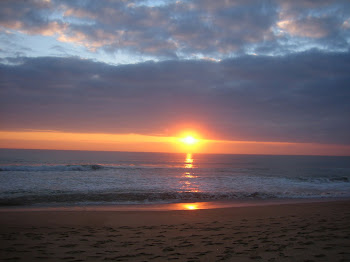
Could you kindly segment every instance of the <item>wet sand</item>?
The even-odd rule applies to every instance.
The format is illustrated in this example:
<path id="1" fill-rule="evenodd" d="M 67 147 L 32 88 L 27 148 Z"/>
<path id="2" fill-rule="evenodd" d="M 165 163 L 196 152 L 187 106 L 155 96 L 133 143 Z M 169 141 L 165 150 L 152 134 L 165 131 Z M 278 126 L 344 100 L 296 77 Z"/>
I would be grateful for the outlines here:
<path id="1" fill-rule="evenodd" d="M 350 201 L 331 201 L 329 202 L 285 204 L 266 206 L 224 208 L 220 209 L 175 211 L 46 211 L 0 212 L 0 261 L 166 261 L 170 260 L 187 261 L 350 261 Z"/>

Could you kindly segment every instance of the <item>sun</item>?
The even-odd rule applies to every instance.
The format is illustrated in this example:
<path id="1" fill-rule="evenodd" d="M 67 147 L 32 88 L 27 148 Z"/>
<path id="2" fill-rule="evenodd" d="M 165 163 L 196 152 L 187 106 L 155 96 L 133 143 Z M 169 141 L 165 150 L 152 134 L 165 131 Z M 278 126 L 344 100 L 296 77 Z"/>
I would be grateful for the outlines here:
<path id="1" fill-rule="evenodd" d="M 192 145 L 196 143 L 197 143 L 198 140 L 192 136 L 185 136 L 187 137 L 183 138 L 183 143 L 187 144 L 188 145 Z"/>
<path id="2" fill-rule="evenodd" d="M 178 134 L 174 141 L 178 151 L 184 153 L 192 153 L 199 152 L 201 149 L 204 140 L 202 140 L 197 132 L 191 131 L 183 131 L 182 133 Z"/>

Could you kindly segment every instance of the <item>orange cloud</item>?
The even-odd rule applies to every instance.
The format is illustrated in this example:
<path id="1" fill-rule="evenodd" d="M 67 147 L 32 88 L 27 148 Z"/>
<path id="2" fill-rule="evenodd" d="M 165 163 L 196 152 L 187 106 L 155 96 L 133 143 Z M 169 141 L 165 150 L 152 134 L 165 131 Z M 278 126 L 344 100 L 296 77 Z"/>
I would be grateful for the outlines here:
<path id="1" fill-rule="evenodd" d="M 65 7 L 66 9 L 63 14 L 65 17 L 74 16 L 78 18 L 86 18 L 95 19 L 97 16 L 91 12 L 89 12 L 85 10 L 74 8 L 69 8 Z"/>
<path id="2" fill-rule="evenodd" d="M 320 38 L 324 37 L 328 35 L 328 31 L 324 28 L 316 21 L 309 19 L 306 20 L 301 22 L 293 20 L 287 20 L 279 21 L 277 24 L 279 28 L 280 28 L 291 35 L 296 36 L 306 37 L 313 38 Z"/>
<path id="3" fill-rule="evenodd" d="M 94 52 L 100 47 L 114 43 L 118 37 L 118 33 L 113 34 L 107 33 L 100 29 L 99 29 L 95 31 L 96 39 L 100 40 L 96 40 L 92 39 L 89 35 L 79 31 L 71 32 L 66 31 L 61 33 L 57 38 L 58 41 L 80 45 L 85 47 L 89 50 L 93 52 Z"/>
<path id="4" fill-rule="evenodd" d="M 30 35 L 40 35 L 47 36 L 62 35 L 67 30 L 68 24 L 66 23 L 59 23 L 55 21 L 44 25 L 38 26 L 29 27 L 24 23 L 20 21 L 11 21 L 7 22 L 1 22 L 0 25 L 6 28 L 19 31 L 19 32 Z"/>

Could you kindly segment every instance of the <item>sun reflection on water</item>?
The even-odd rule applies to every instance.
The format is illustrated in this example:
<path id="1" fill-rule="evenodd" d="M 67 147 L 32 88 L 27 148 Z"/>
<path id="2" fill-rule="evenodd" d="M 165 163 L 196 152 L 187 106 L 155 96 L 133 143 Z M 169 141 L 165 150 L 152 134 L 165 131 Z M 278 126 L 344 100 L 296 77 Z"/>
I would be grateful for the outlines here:
<path id="1" fill-rule="evenodd" d="M 193 160 L 192 155 L 191 153 L 187 153 L 185 163 L 185 168 L 193 168 Z"/>
<path id="2" fill-rule="evenodd" d="M 187 178 L 196 178 L 197 176 L 192 175 L 190 172 L 187 172 L 183 175 Z"/>
<path id="3" fill-rule="evenodd" d="M 183 208 L 187 210 L 195 210 L 199 208 L 198 205 L 199 204 L 194 204 L 190 203 L 192 204 L 183 204 Z"/>
<path id="4" fill-rule="evenodd" d="M 182 184 L 181 189 L 186 192 L 200 192 L 197 181 L 194 179 L 198 177 L 194 175 L 192 171 L 193 167 L 194 167 L 193 164 L 194 161 L 191 153 L 187 153 L 186 156 L 186 158 L 184 162 L 184 168 L 188 170 L 186 172 L 182 174 L 180 183 Z"/>

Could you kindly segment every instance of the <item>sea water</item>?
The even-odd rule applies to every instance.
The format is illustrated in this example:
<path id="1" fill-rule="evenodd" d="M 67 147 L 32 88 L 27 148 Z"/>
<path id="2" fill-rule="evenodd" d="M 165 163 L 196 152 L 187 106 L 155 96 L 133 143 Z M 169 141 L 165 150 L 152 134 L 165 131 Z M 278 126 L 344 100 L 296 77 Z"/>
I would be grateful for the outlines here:
<path id="1" fill-rule="evenodd" d="M 148 153 L 73 151 L 45 150 L 28 150 L 0 149 L 0 207 L 23 206 L 58 206 L 85 205 L 107 205 L 169 203 L 201 201 L 294 199 L 328 198 L 350 198 L 350 157 L 332 156 L 235 155 Z"/>

